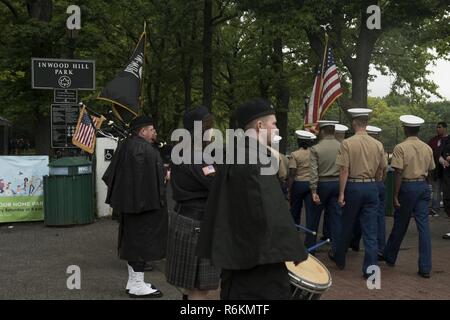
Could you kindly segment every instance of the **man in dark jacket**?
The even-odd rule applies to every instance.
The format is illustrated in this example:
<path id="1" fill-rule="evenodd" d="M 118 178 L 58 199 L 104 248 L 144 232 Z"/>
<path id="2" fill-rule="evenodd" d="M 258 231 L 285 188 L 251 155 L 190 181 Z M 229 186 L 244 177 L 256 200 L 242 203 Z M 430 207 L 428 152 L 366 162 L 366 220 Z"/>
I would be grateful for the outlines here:
<path id="1" fill-rule="evenodd" d="M 128 261 L 129 278 L 127 284 L 126 289 L 131 297 L 161 297 L 162 293 L 152 285 L 144 282 L 145 262 L 159 260 L 165 258 L 166 254 L 168 224 L 167 203 L 166 205 L 163 165 L 159 153 L 153 145 L 156 139 L 156 131 L 154 127 L 152 118 L 145 116 L 139 116 L 130 122 L 131 136 L 120 144 L 103 178 L 108 187 L 106 203 L 110 204 L 113 209 L 119 213 L 120 221 L 118 243 L 119 258 Z"/>
<path id="2" fill-rule="evenodd" d="M 242 139 L 234 151 L 234 164 L 226 164 L 219 168 L 210 192 L 199 238 L 199 252 L 202 257 L 210 258 L 213 264 L 222 269 L 221 278 L 221 299 L 288 299 L 290 295 L 290 285 L 288 272 L 285 262 L 290 261 L 300 262 L 306 260 L 308 256 L 301 237 L 294 225 L 275 172 L 269 173 L 262 160 L 261 153 L 266 152 L 277 130 L 276 124 L 275 111 L 268 101 L 261 99 L 256 99 L 243 104 L 235 111 L 239 127 L 247 130 L 246 135 L 237 139 Z M 236 162 L 236 157 L 245 154 L 245 162 Z M 250 161 L 255 154 L 261 155 L 255 162 Z"/>
<path id="3" fill-rule="evenodd" d="M 186 162 L 171 165 L 171 178 L 172 196 L 176 203 L 176 211 L 170 214 L 168 245 L 165 272 L 168 283 L 183 290 L 183 299 L 194 300 L 201 300 L 206 299 L 210 290 L 216 290 L 219 285 L 220 269 L 214 267 L 208 259 L 199 258 L 196 254 L 201 224 L 209 192 L 215 173 L 214 165 L 208 165 L 202 158 L 203 152 L 207 145 L 206 143 L 195 145 L 196 135 L 199 140 L 212 129 L 213 118 L 208 109 L 203 105 L 185 113 L 183 121 L 184 127 L 190 134 L 189 144 L 190 158 Z M 198 126 L 198 130 L 194 130 L 196 121 Z M 195 158 L 203 160 L 196 163 Z"/>
<path id="4" fill-rule="evenodd" d="M 432 148 L 436 169 L 432 173 L 430 178 L 432 187 L 432 205 L 430 209 L 430 216 L 439 216 L 440 206 L 442 196 L 440 195 L 443 191 L 443 171 L 442 167 L 439 163 L 439 158 L 442 152 L 442 151 L 448 140 L 447 123 L 442 121 L 437 123 L 436 130 L 437 135 L 433 137 L 429 140 L 428 145 Z"/>
<path id="5" fill-rule="evenodd" d="M 442 183 L 443 199 L 444 209 L 448 217 L 450 218 L 450 142 L 448 139 L 444 145 L 438 161 L 437 169 L 434 171 L 441 170 L 442 172 Z"/>

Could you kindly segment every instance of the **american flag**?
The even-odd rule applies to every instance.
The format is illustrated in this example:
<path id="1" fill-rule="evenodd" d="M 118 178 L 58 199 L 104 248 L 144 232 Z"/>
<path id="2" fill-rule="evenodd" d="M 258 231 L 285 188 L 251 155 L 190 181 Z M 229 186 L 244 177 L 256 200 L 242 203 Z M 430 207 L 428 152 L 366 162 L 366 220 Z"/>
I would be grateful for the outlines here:
<path id="1" fill-rule="evenodd" d="M 83 150 L 92 154 L 94 150 L 96 139 L 96 130 L 100 128 L 103 121 L 104 117 L 99 118 L 92 115 L 90 120 L 89 116 L 85 106 L 83 106 L 80 113 L 75 133 L 72 139 L 72 143 L 77 146 Z"/>
<path id="2" fill-rule="evenodd" d="M 327 55 L 325 58 L 325 66 L 323 69 L 323 76 L 321 66 L 319 66 L 315 79 L 308 107 L 306 112 L 304 121 L 306 126 L 314 126 L 323 116 L 328 109 L 337 98 L 343 94 L 338 73 L 333 56 L 331 47 L 327 49 Z"/>
<path id="3" fill-rule="evenodd" d="M 215 170 L 213 165 L 209 165 L 202 168 L 202 169 L 205 176 L 207 176 L 211 174 L 214 174 L 215 172 Z"/>

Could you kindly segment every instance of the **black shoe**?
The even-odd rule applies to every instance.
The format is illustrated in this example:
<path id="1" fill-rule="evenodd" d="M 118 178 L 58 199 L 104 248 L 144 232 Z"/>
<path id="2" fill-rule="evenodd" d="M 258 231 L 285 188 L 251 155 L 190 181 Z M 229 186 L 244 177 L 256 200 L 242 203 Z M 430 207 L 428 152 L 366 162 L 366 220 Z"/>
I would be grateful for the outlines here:
<path id="1" fill-rule="evenodd" d="M 385 259 L 383 253 L 378 253 L 377 255 L 378 261 L 385 261 Z"/>
<path id="2" fill-rule="evenodd" d="M 386 265 L 390 267 L 395 267 L 395 263 L 387 262 L 389 261 L 385 260 Z"/>
<path id="3" fill-rule="evenodd" d="M 328 256 L 330 259 L 331 260 L 334 262 L 336 262 L 336 261 L 333 254 L 331 250 L 328 251 Z"/>
<path id="4" fill-rule="evenodd" d="M 429 211 L 429 216 L 434 217 L 439 217 L 439 210 L 431 209 Z"/>
<path id="5" fill-rule="evenodd" d="M 154 271 L 153 270 L 153 265 L 149 262 L 145 262 L 144 267 L 144 272 Z"/>
<path id="6" fill-rule="evenodd" d="M 136 295 L 128 293 L 129 297 L 132 298 L 161 298 L 163 295 L 164 294 L 160 291 L 156 289 L 156 291 L 152 293 L 145 295 Z"/>
<path id="7" fill-rule="evenodd" d="M 359 252 L 360 249 L 359 246 L 353 245 L 349 247 L 355 252 Z"/>
<path id="8" fill-rule="evenodd" d="M 371 275 L 372 274 L 363 273 L 363 278 L 367 280 Z"/>
<path id="9" fill-rule="evenodd" d="M 338 269 L 342 270 L 346 267 L 343 265 L 338 264 L 338 263 L 335 258 L 334 255 L 331 250 L 329 251 L 328 252 L 328 256 L 330 259 L 331 260 L 335 263 Z"/>
<path id="10" fill-rule="evenodd" d="M 448 240 L 450 240 L 450 233 L 448 233 L 444 235 L 443 234 L 442 238 Z"/>
<path id="11" fill-rule="evenodd" d="M 153 284 L 150 284 L 150 287 L 153 289 L 157 290 L 156 287 L 153 286 Z M 130 290 L 128 289 L 127 289 L 125 291 L 128 295 Z"/>
<path id="12" fill-rule="evenodd" d="M 430 278 L 430 273 L 424 273 L 419 271 L 418 274 L 420 276 L 423 278 Z"/>

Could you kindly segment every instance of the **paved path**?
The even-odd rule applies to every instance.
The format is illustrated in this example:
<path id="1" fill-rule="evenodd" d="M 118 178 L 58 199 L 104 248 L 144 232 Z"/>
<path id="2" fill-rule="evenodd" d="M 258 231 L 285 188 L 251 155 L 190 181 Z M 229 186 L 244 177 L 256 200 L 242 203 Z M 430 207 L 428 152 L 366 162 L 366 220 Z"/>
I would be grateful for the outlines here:
<path id="1" fill-rule="evenodd" d="M 42 222 L 30 223 L 0 224 L 0 299 L 129 299 L 123 290 L 127 280 L 127 272 L 125 263 L 117 258 L 116 250 L 117 232 L 117 223 L 109 219 L 101 219 L 90 225 L 63 228 L 45 227 Z M 321 299 L 450 299 L 450 241 L 441 239 L 443 233 L 450 231 L 450 219 L 442 216 L 431 219 L 433 254 L 433 271 L 431 279 L 424 279 L 417 276 L 417 232 L 413 220 L 403 245 L 396 267 L 390 268 L 381 262 L 381 290 L 369 290 L 361 275 L 361 266 L 364 253 L 350 251 L 348 255 L 347 268 L 342 271 L 336 269 L 326 254 L 327 248 L 322 248 L 317 256 L 329 269 L 333 278 L 333 286 L 323 295 Z M 158 286 L 165 294 L 162 299 L 178 299 L 182 296 L 178 290 L 166 283 L 164 275 L 164 261 L 156 263 L 155 270 L 146 274 L 146 280 Z M 69 265 L 78 265 L 81 270 L 81 290 L 69 290 L 65 284 L 69 276 L 66 272 Z M 392 218 L 387 218 L 388 231 L 392 223 Z M 211 293 L 211 298 L 218 298 L 218 291 Z"/>

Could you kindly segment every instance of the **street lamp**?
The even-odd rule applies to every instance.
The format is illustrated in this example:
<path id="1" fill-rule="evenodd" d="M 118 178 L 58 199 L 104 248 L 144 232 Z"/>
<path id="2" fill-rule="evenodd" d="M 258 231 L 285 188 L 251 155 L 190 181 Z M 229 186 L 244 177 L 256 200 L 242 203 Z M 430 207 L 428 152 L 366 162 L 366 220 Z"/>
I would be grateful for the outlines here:
<path id="1" fill-rule="evenodd" d="M 305 95 L 304 98 L 304 103 L 303 116 L 303 120 L 305 124 L 305 119 L 308 106 L 310 101 L 310 97 Z"/>

